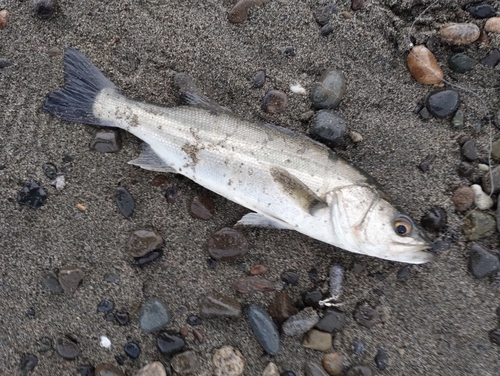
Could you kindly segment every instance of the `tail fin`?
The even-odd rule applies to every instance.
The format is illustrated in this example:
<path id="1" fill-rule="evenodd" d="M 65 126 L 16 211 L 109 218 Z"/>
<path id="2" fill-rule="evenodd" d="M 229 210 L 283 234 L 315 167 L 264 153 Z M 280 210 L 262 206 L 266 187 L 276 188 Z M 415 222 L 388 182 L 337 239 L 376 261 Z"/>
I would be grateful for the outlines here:
<path id="1" fill-rule="evenodd" d="M 115 85 L 110 81 L 84 56 L 72 47 L 66 49 L 64 58 L 65 76 L 65 87 L 48 94 L 43 105 L 43 109 L 56 116 L 65 120 L 95 125 L 108 125 L 93 115 L 93 106 L 95 99 L 101 90 L 105 88 L 116 90 Z"/>

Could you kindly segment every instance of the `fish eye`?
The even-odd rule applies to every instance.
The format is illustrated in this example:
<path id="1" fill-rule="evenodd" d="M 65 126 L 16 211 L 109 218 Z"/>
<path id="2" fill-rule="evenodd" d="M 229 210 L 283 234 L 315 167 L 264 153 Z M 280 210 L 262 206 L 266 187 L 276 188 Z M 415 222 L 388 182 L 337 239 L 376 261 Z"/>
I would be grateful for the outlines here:
<path id="1" fill-rule="evenodd" d="M 412 228 L 412 224 L 410 220 L 404 217 L 398 217 L 394 222 L 394 229 L 397 234 L 401 236 L 405 236 L 409 234 L 411 232 Z"/>

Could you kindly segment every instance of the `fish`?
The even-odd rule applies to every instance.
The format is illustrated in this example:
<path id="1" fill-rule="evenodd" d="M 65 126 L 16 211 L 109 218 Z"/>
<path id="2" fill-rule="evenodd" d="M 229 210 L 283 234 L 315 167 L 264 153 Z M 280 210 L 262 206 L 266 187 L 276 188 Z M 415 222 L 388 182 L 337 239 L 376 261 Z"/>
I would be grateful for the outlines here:
<path id="1" fill-rule="evenodd" d="M 147 170 L 181 174 L 202 186 L 250 210 L 235 225 L 293 230 L 343 250 L 393 261 L 416 264 L 424 263 L 433 260 L 428 237 L 416 223 L 390 200 L 378 183 L 366 173 L 350 164 L 324 145 L 308 137 L 278 126 L 248 121 L 234 115 L 229 109 L 198 93 L 187 90 L 183 92 L 184 106 L 165 107 L 128 99 L 88 58 L 70 46 L 64 54 L 65 83 L 63 87 L 49 93 L 43 104 L 43 109 L 56 117 L 68 121 L 106 127 L 114 127 L 126 130 L 144 142 L 140 155 L 129 163 Z"/>

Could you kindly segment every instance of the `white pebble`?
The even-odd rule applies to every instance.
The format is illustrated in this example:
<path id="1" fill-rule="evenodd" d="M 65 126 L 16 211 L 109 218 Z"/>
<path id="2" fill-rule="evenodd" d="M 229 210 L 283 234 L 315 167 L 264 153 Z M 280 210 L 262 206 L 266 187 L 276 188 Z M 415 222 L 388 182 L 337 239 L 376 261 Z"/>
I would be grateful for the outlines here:
<path id="1" fill-rule="evenodd" d="M 111 342 L 109 338 L 105 336 L 101 336 L 100 339 L 100 346 L 106 348 L 110 348 L 111 346 Z"/>
<path id="2" fill-rule="evenodd" d="M 362 135 L 358 132 L 354 131 L 350 131 L 349 134 L 349 136 L 354 143 L 357 143 L 362 141 L 363 139 Z"/>
<path id="3" fill-rule="evenodd" d="M 494 202 L 492 198 L 482 191 L 482 189 L 480 185 L 475 184 L 471 186 L 471 187 L 474 192 L 474 202 L 478 209 L 482 210 L 486 210 L 492 207 Z"/>
<path id="4" fill-rule="evenodd" d="M 62 190 L 65 186 L 65 175 L 58 175 L 55 180 L 51 182 L 51 186 L 52 185 L 58 190 Z"/>
<path id="5" fill-rule="evenodd" d="M 290 89 L 293 93 L 302 95 L 306 95 L 308 94 L 307 90 L 298 83 L 295 83 L 290 85 Z"/>
<path id="6" fill-rule="evenodd" d="M 490 170 L 489 166 L 488 165 L 479 163 L 478 166 L 479 170 L 486 172 Z"/>

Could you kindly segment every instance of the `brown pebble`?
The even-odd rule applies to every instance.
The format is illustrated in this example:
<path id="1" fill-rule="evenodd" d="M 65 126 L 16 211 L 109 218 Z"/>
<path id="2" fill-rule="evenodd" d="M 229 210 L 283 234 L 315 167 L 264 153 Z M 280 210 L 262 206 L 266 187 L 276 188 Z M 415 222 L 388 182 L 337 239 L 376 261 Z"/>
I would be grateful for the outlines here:
<path id="1" fill-rule="evenodd" d="M 202 344 L 204 341 L 204 337 L 202 332 L 201 329 L 195 328 L 193 330 L 193 336 L 195 340 L 195 343 L 198 345 Z"/>
<path id="2" fill-rule="evenodd" d="M 364 0 L 351 0 L 351 10 L 356 11 L 363 9 L 365 4 L 364 5 Z"/>
<path id="3" fill-rule="evenodd" d="M 455 207 L 455 211 L 461 212 L 465 211 L 471 207 L 474 202 L 474 192 L 472 188 L 468 186 L 462 186 L 457 188 L 454 193 L 451 199 Z"/>
<path id="4" fill-rule="evenodd" d="M 112 364 L 106 363 L 102 363 L 98 365 L 97 365 L 94 372 L 95 376 L 125 376 L 125 374 L 117 367 Z"/>
<path id="5" fill-rule="evenodd" d="M 346 19 L 350 19 L 352 18 L 352 14 L 351 13 L 347 11 L 343 11 L 342 13 L 341 11 L 341 15 Z"/>
<path id="6" fill-rule="evenodd" d="M 5 10 L 0 10 L 0 29 L 2 29 L 6 27 L 7 26 L 7 22 L 9 14 L 9 12 L 8 11 L 4 9 Z"/>
<path id="7" fill-rule="evenodd" d="M 369 306 L 370 305 L 361 304 L 356 307 L 356 309 L 353 314 L 354 319 L 361 325 L 371 329 L 375 325 L 380 322 L 380 317 L 378 311 Z"/>
<path id="8" fill-rule="evenodd" d="M 131 256 L 136 257 L 141 257 L 154 250 L 162 248 L 164 242 L 162 237 L 157 233 L 153 231 L 145 230 L 136 230 L 130 237 L 127 244 L 127 251 Z"/>
<path id="9" fill-rule="evenodd" d="M 343 363 L 344 359 L 343 355 L 337 352 L 332 352 L 327 354 L 323 357 L 322 362 L 323 367 L 329 375 L 335 376 L 339 376 L 343 374 Z"/>
<path id="10" fill-rule="evenodd" d="M 240 23 L 244 21 L 247 17 L 250 10 L 255 7 L 263 5 L 265 2 L 265 0 L 239 0 L 234 6 L 228 13 L 228 18 L 229 22 L 234 23 Z"/>
<path id="11" fill-rule="evenodd" d="M 163 175 L 156 175 L 153 179 L 151 183 L 154 187 L 164 186 L 168 184 L 168 180 L 167 176 Z"/>
<path id="12" fill-rule="evenodd" d="M 76 206 L 76 207 L 79 211 L 83 212 L 87 209 L 86 208 L 83 204 L 79 203 Z"/>
<path id="13" fill-rule="evenodd" d="M 297 309 L 294 305 L 293 301 L 289 295 L 284 289 L 276 294 L 273 300 L 268 309 L 270 316 L 280 325 L 292 316 L 298 313 Z"/>
<path id="14" fill-rule="evenodd" d="M 258 276 L 249 276 L 240 278 L 233 283 L 233 288 L 238 292 L 242 294 L 251 294 L 256 292 L 273 291 L 276 289 L 274 283 L 268 280 Z"/>
<path id="15" fill-rule="evenodd" d="M 349 136 L 352 142 L 357 143 L 361 142 L 363 139 L 362 135 L 358 132 L 354 131 L 350 131 L 349 134 Z"/>
<path id="16" fill-rule="evenodd" d="M 466 45 L 470 44 L 474 42 L 479 38 L 480 34 L 480 30 L 478 26 L 474 24 L 470 23 L 452 23 L 442 27 L 439 31 L 439 34 L 443 40 L 451 44 L 456 45 Z"/>
<path id="17" fill-rule="evenodd" d="M 180 335 L 184 336 L 182 337 L 187 337 L 187 336 L 189 333 L 189 328 L 186 326 L 182 326 L 179 331 Z"/>
<path id="18" fill-rule="evenodd" d="M 281 91 L 273 89 L 267 92 L 264 97 L 262 103 L 262 107 L 263 111 L 269 114 L 277 114 L 285 112 L 288 102 L 287 98 L 285 93 Z"/>
<path id="19" fill-rule="evenodd" d="M 57 47 L 51 47 L 47 52 L 49 57 L 54 57 L 62 54 L 62 51 Z"/>
<path id="20" fill-rule="evenodd" d="M 259 264 L 255 265 L 250 269 L 250 274 L 253 275 L 260 275 L 267 274 L 268 270 L 268 269 L 265 265 Z"/>
<path id="21" fill-rule="evenodd" d="M 204 220 L 208 220 L 212 219 L 215 214 L 214 202 L 210 197 L 204 196 L 194 196 L 191 200 L 189 204 L 189 212 L 192 217 L 198 219 Z"/>
<path id="22" fill-rule="evenodd" d="M 407 59 L 407 66 L 413 78 L 423 84 L 439 84 L 443 78 L 444 74 L 439 66 L 435 57 L 429 49 L 421 44 L 413 48 L 410 52 Z"/>
<path id="23" fill-rule="evenodd" d="M 158 361 L 157 361 L 150 363 L 145 366 L 138 371 L 135 375 L 136 376 L 167 376 L 166 370 L 165 369 L 162 363 Z"/>
<path id="24" fill-rule="evenodd" d="M 222 261 L 234 261 L 244 256 L 248 251 L 248 243 L 244 235 L 238 230 L 230 228 L 222 228 L 222 229 L 213 234 L 208 241 L 207 247 L 210 254 L 214 259 Z"/>
<path id="25" fill-rule="evenodd" d="M 486 32 L 499 33 L 500 33 L 500 17 L 492 17 L 487 20 L 485 24 L 484 29 Z"/>

